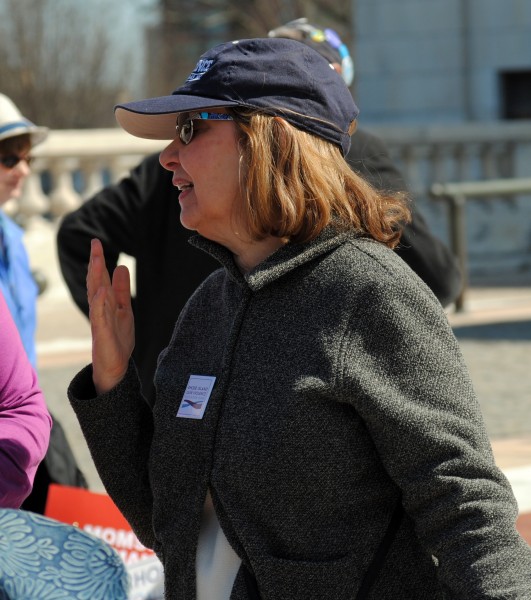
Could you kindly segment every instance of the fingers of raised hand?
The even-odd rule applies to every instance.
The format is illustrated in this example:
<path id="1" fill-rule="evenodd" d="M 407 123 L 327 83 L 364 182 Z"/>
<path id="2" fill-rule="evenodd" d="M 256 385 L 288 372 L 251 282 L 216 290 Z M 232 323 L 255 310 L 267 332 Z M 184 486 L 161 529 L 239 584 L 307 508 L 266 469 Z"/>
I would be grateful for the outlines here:
<path id="1" fill-rule="evenodd" d="M 97 292 L 100 287 L 110 287 L 111 283 L 109 274 L 106 268 L 105 263 L 103 248 L 100 241 L 96 239 L 91 241 L 91 249 L 86 281 L 87 285 L 87 296 L 90 305 Z"/>
<path id="2" fill-rule="evenodd" d="M 117 309 L 130 310 L 131 306 L 130 276 L 128 270 L 125 266 L 121 265 L 117 266 L 113 274 L 112 283 L 113 294 Z"/>

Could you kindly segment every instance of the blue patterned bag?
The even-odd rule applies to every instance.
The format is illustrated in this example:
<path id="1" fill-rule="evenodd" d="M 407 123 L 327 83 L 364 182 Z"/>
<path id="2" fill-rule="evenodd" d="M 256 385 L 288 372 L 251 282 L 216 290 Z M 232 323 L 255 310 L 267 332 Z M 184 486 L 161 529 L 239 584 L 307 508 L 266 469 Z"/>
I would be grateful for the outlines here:
<path id="1" fill-rule="evenodd" d="M 0 509 L 0 600 L 127 600 L 128 580 L 126 568 L 117 553 L 105 542 L 77 528 L 35 513 L 11 509 Z"/>

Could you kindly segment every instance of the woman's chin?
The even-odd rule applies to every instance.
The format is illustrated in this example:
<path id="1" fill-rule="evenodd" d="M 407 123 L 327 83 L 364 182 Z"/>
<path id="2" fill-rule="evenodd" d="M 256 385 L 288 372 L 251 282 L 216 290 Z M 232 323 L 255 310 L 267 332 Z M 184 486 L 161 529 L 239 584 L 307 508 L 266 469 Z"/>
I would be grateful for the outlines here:
<path id="1" fill-rule="evenodd" d="M 192 216 L 188 214 L 186 210 L 181 209 L 180 220 L 181 224 L 185 229 L 193 231 L 197 231 L 198 224 L 197 219 L 192 218 Z"/>

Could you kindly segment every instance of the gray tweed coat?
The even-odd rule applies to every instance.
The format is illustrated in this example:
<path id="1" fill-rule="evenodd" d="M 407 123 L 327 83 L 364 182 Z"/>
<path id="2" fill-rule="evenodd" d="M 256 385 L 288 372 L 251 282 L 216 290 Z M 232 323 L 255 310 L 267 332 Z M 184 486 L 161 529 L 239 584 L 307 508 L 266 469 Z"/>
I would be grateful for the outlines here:
<path id="1" fill-rule="evenodd" d="M 245 277 L 238 271 L 228 251 L 199 237 L 195 243 L 218 257 L 225 267 L 212 274 L 189 301 L 176 325 L 169 347 L 161 354 L 155 379 L 157 395 L 152 413 L 143 399 L 133 363 L 123 381 L 108 393 L 94 398 L 90 366 L 75 377 L 68 392 L 105 486 L 144 544 L 155 549 L 164 564 L 167 599 L 195 599 L 195 556 L 202 509 L 208 487 L 211 491 L 218 518 L 227 538 L 243 561 L 231 598 L 237 600 L 259 597 L 264 600 L 439 599 L 531 599 L 531 552 L 515 530 L 516 503 L 507 481 L 495 466 L 475 394 L 457 344 L 440 305 L 428 289 L 395 254 L 378 243 L 328 231 L 309 244 L 284 246 Z M 176 416 L 191 374 L 216 377 L 202 420 Z"/>

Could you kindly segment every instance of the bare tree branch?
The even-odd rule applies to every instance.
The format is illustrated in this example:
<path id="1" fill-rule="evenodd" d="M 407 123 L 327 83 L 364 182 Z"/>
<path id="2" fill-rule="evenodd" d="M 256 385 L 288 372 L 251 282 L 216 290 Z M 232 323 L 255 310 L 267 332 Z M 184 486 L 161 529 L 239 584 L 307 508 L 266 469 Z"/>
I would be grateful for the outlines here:
<path id="1" fill-rule="evenodd" d="M 0 0 L 0 91 L 10 96 L 27 116 L 40 123 L 56 128 L 78 128 L 114 125 L 112 107 L 123 92 L 130 68 L 115 50 L 111 34 L 105 22 L 107 15 L 97 10 L 97 6 L 90 10 L 82 3 L 65 0 Z M 108 69 L 117 62 L 121 63 L 122 72 L 113 74 Z"/>

